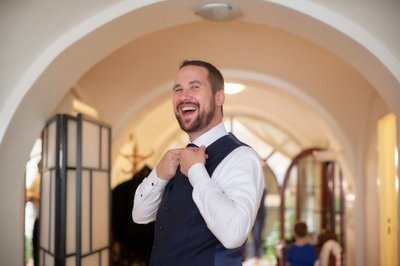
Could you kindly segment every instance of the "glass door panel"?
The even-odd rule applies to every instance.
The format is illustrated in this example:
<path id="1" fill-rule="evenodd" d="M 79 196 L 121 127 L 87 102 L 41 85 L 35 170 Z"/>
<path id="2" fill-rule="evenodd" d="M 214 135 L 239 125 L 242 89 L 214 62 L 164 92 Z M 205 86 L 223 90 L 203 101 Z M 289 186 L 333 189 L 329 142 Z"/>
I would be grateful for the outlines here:
<path id="1" fill-rule="evenodd" d="M 314 151 L 319 151 L 319 149 L 311 149 L 304 151 L 294 158 L 285 176 L 281 194 L 283 198 L 281 209 L 281 239 L 290 242 L 293 240 L 293 228 L 296 221 L 301 220 L 307 223 L 309 234 L 316 245 L 320 236 L 328 232 L 334 232 L 343 248 L 344 231 L 343 233 L 344 223 L 344 203 L 341 171 L 339 166 L 336 162 L 318 160 L 314 155 Z"/>
<path id="2" fill-rule="evenodd" d="M 284 239 L 292 239 L 293 235 L 292 231 L 296 220 L 296 210 L 297 186 L 297 167 L 293 167 L 292 171 L 291 171 L 284 190 L 284 221 L 283 225 L 284 231 Z"/>

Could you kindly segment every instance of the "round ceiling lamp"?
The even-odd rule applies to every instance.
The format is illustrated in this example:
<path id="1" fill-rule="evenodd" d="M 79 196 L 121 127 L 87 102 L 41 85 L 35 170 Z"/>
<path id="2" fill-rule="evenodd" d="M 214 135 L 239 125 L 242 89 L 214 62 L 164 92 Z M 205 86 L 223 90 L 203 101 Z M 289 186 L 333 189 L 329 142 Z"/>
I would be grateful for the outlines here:
<path id="1" fill-rule="evenodd" d="M 195 13 L 205 19 L 212 21 L 216 21 L 220 22 L 227 21 L 231 20 L 237 17 L 241 14 L 239 7 L 236 6 L 231 3 L 223 2 L 207 2 L 200 6 L 195 9 Z"/>

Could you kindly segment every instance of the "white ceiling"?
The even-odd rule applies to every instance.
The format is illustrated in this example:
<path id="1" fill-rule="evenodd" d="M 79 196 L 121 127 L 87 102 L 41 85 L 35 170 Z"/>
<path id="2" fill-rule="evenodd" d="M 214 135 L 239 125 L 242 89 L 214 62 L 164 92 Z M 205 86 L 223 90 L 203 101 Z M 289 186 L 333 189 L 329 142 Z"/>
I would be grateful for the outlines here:
<path id="1" fill-rule="evenodd" d="M 304 147 L 319 146 L 341 150 L 338 140 L 334 137 L 332 126 L 328 123 L 356 123 L 359 114 L 365 111 L 365 102 L 376 96 L 372 87 L 360 74 L 345 61 L 331 52 L 297 35 L 273 27 L 237 20 L 227 23 L 219 23 L 202 21 L 166 28 L 146 35 L 131 42 L 112 53 L 99 62 L 78 80 L 73 90 L 78 97 L 98 110 L 102 120 L 112 125 L 114 133 L 114 155 L 132 132 L 147 132 L 139 138 L 144 151 L 154 148 L 154 143 L 163 143 L 170 135 L 161 134 L 167 125 L 177 127 L 175 120 L 169 107 L 169 95 L 179 63 L 185 59 L 197 59 L 208 60 L 220 68 L 228 82 L 241 82 L 248 88 L 240 94 L 227 96 L 225 115 L 240 114 L 258 118 L 283 130 Z M 148 119 L 145 128 L 142 120 L 152 112 L 154 118 Z"/>

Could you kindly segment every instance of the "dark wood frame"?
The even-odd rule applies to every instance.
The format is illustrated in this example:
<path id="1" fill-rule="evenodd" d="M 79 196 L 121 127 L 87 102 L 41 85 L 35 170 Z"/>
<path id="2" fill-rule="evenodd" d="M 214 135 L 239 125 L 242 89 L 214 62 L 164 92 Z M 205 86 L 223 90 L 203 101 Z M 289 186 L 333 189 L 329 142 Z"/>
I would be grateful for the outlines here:
<path id="1" fill-rule="evenodd" d="M 322 166 L 321 195 L 322 193 L 321 202 L 322 209 L 321 218 L 321 228 L 334 230 L 336 222 L 335 217 L 336 213 L 335 208 L 335 190 L 334 183 L 335 174 L 334 163 L 330 161 L 325 162 L 321 162 Z M 286 172 L 283 184 L 280 188 L 281 203 L 280 210 L 280 237 L 281 241 L 285 241 L 284 237 L 285 211 L 285 199 L 284 194 L 290 175 L 291 171 L 298 163 L 301 159 L 314 153 L 314 152 L 324 150 L 321 148 L 316 147 L 314 148 L 306 149 L 294 157 Z M 344 251 L 345 245 L 344 241 L 345 233 L 344 197 L 342 172 L 340 170 L 339 177 L 339 181 L 341 190 L 340 193 L 340 229 L 339 242 L 343 248 Z M 300 218 L 301 203 L 299 199 L 299 192 L 296 195 L 296 219 Z M 299 189 L 300 183 L 299 181 L 297 184 L 297 189 Z"/>

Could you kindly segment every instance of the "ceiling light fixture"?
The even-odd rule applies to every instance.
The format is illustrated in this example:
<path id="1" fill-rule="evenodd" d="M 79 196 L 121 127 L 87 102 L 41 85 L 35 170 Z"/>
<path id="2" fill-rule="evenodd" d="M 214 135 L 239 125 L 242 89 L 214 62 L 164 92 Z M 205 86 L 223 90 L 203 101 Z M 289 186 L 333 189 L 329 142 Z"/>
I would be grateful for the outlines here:
<path id="1" fill-rule="evenodd" d="M 241 14 L 240 9 L 236 6 L 230 3 L 224 2 L 208 2 L 196 8 L 195 9 L 195 14 L 200 16 L 208 20 L 212 21 L 216 21 L 220 22 L 227 21 L 231 20 L 237 17 Z"/>
<path id="2" fill-rule="evenodd" d="M 225 83 L 225 93 L 230 94 L 236 94 L 244 90 L 244 85 L 239 83 Z"/>

